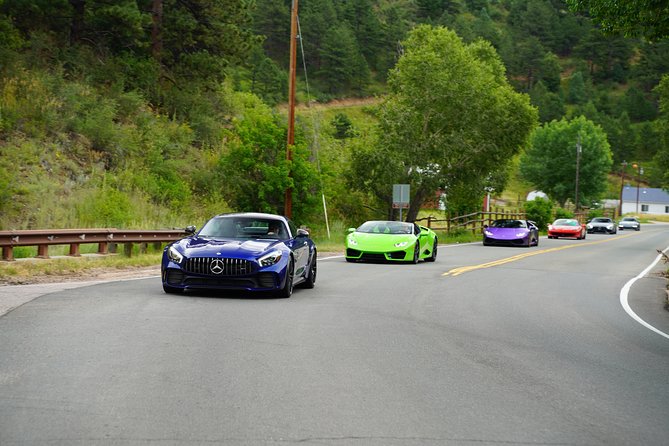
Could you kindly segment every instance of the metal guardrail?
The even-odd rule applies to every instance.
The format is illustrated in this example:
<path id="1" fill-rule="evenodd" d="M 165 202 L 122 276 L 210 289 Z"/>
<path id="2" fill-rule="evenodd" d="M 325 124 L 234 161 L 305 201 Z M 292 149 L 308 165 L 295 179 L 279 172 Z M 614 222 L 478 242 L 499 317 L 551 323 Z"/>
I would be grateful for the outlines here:
<path id="1" fill-rule="evenodd" d="M 23 246 L 38 246 L 37 258 L 49 258 L 48 251 L 50 245 L 70 245 L 69 256 L 80 256 L 80 244 L 98 244 L 98 254 L 109 254 L 111 245 L 113 253 L 117 244 L 124 244 L 126 254 L 131 253 L 133 243 L 146 244 L 150 243 L 159 244 L 179 239 L 186 235 L 184 229 L 162 230 L 121 230 L 113 228 L 105 228 L 101 229 L 68 229 L 46 230 L 20 230 L 0 231 L 0 248 L 2 248 L 2 261 L 14 261 L 13 248 Z"/>

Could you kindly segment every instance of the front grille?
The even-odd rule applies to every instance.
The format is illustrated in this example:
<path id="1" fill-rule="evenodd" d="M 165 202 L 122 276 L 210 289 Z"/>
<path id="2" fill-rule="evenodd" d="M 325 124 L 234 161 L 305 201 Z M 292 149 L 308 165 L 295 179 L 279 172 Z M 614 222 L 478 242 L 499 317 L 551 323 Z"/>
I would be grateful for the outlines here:
<path id="1" fill-rule="evenodd" d="M 372 262 L 382 262 L 387 260 L 384 254 L 370 253 L 363 253 L 361 259 L 365 261 Z"/>
<path id="2" fill-rule="evenodd" d="M 528 243 L 523 239 L 503 240 L 486 237 L 484 239 L 484 244 L 488 245 L 503 246 L 524 246 Z"/>
<path id="3" fill-rule="evenodd" d="M 253 271 L 253 262 L 242 259 L 209 257 L 196 257 L 188 259 L 183 270 L 192 274 L 205 275 L 218 277 L 222 276 L 231 277 L 250 275 Z"/>

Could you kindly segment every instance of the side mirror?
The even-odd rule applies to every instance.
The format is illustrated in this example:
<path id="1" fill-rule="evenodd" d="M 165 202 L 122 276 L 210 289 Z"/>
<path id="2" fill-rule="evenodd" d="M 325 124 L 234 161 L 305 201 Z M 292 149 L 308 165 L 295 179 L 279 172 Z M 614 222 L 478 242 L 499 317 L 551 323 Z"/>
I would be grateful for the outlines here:
<path id="1" fill-rule="evenodd" d="M 350 233 L 355 232 L 356 228 L 348 228 L 347 232 Z"/>
<path id="2" fill-rule="evenodd" d="M 298 229 L 297 230 L 297 237 L 309 237 L 309 233 L 307 230 L 300 228 Z"/>
<path id="3" fill-rule="evenodd" d="M 184 232 L 188 235 L 194 235 L 196 232 L 196 226 L 192 225 L 188 225 L 184 230 Z"/>
<path id="4" fill-rule="evenodd" d="M 486 228 L 490 227 L 486 224 L 484 224 L 483 227 L 484 229 L 488 229 Z"/>

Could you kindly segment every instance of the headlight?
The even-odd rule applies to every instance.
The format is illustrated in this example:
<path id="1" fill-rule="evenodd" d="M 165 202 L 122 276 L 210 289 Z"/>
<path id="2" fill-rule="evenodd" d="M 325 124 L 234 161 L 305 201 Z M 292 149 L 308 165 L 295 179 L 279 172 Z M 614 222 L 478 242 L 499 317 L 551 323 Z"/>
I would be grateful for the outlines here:
<path id="1" fill-rule="evenodd" d="M 614 226 L 612 224 L 608 224 L 610 225 L 607 225 L 607 229 L 613 229 Z"/>
<path id="2" fill-rule="evenodd" d="M 586 227 L 588 229 L 592 229 L 593 226 L 591 224 L 587 224 Z"/>
<path id="3" fill-rule="evenodd" d="M 270 266 L 275 264 L 281 259 L 282 255 L 281 251 L 275 250 L 265 255 L 258 259 L 259 264 L 264 267 Z"/>
<path id="4" fill-rule="evenodd" d="M 485 230 L 484 229 L 484 234 L 487 236 L 493 236 L 493 233 L 491 231 Z"/>
<path id="5" fill-rule="evenodd" d="M 170 246 L 167 253 L 168 258 L 172 261 L 176 263 L 181 263 L 183 259 L 183 255 L 177 251 L 177 250 L 174 246 Z"/>
<path id="6" fill-rule="evenodd" d="M 516 237 L 524 237 L 529 234 L 528 233 L 522 232 L 518 232 L 517 234 L 516 232 Z"/>
<path id="7" fill-rule="evenodd" d="M 354 246 L 358 244 L 357 242 L 354 238 L 350 237 L 348 239 L 349 244 Z"/>
<path id="8" fill-rule="evenodd" d="M 394 244 L 395 247 L 400 248 L 406 247 L 409 243 L 410 242 L 405 241 L 403 242 L 399 242 Z"/>
<path id="9" fill-rule="evenodd" d="M 548 230 L 552 230 L 553 229 L 552 225 L 548 225 Z"/>

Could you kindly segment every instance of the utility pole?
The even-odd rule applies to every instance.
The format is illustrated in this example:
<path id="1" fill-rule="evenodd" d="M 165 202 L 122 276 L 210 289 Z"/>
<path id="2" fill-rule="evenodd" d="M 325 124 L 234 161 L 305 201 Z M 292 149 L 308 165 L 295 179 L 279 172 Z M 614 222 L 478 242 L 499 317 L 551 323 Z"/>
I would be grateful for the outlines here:
<path id="1" fill-rule="evenodd" d="M 575 189 L 575 211 L 578 212 L 579 208 L 579 180 L 580 160 L 582 148 L 581 143 L 581 137 L 579 133 L 578 140 L 576 146 L 576 166 Z"/>
<path id="2" fill-rule="evenodd" d="M 296 79 L 296 65 L 297 43 L 297 22 L 298 0 L 292 0 L 291 13 L 290 55 L 289 82 L 289 105 L 288 128 L 286 154 L 286 158 L 289 164 L 289 178 L 292 178 L 292 152 L 294 144 L 295 105 L 295 97 L 296 89 L 295 85 Z M 288 187 L 285 192 L 285 198 L 284 215 L 288 218 L 292 218 L 292 188 Z"/>
<path id="3" fill-rule="evenodd" d="M 637 184 L 636 205 L 636 214 L 638 217 L 639 213 L 639 200 L 640 182 L 641 176 L 643 173 L 643 169 L 640 164 L 636 163 L 633 163 L 633 168 L 637 169 Z"/>
<path id="4" fill-rule="evenodd" d="M 621 164 L 621 182 L 620 195 L 619 212 L 619 216 L 622 216 L 623 202 L 624 180 L 625 182 L 625 171 L 627 167 L 628 163 L 624 160 Z"/>

